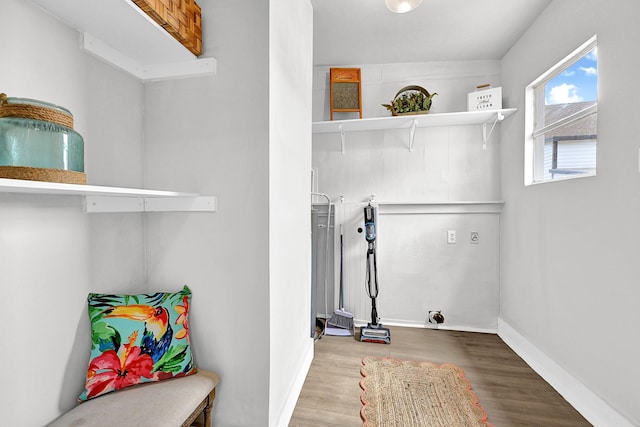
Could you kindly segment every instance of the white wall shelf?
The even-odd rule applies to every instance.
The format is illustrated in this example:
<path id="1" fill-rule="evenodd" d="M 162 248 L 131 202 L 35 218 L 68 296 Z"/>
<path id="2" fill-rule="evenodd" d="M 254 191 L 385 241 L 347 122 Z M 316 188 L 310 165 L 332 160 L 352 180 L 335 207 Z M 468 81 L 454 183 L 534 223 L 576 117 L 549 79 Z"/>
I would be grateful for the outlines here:
<path id="1" fill-rule="evenodd" d="M 341 135 L 342 152 L 345 152 L 345 134 L 348 132 L 399 129 L 409 129 L 410 133 L 409 148 L 411 152 L 416 128 L 483 124 L 483 143 L 486 144 L 496 124 L 515 113 L 517 108 L 498 110 L 429 114 L 406 116 L 393 116 L 373 118 L 313 122 L 312 126 L 313 134 L 332 133 L 337 133 Z"/>
<path id="2" fill-rule="evenodd" d="M 215 74 L 217 65 L 215 58 L 198 58 L 187 49 L 130 0 L 109 0 L 105 1 L 87 0 L 32 0 L 35 4 L 81 33 L 81 48 L 112 65 L 125 71 L 144 81 L 157 80 Z"/>
<path id="3" fill-rule="evenodd" d="M 85 213 L 141 212 L 169 212 L 173 211 L 188 212 L 215 212 L 217 208 L 217 198 L 213 196 L 203 196 L 193 193 L 114 187 L 57 183 L 0 178 L 0 193 L 40 194 L 45 195 L 68 195 L 83 196 Z"/>

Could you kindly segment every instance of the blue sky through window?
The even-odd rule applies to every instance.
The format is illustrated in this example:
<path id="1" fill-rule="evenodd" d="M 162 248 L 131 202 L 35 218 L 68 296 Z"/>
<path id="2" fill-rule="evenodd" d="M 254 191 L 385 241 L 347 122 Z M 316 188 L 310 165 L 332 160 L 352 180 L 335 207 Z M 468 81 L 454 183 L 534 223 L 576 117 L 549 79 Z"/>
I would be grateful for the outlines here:
<path id="1" fill-rule="evenodd" d="M 597 48 L 594 48 L 572 65 L 545 85 L 545 105 L 569 103 L 588 101 L 597 101 L 597 81 L 598 77 L 597 58 Z"/>

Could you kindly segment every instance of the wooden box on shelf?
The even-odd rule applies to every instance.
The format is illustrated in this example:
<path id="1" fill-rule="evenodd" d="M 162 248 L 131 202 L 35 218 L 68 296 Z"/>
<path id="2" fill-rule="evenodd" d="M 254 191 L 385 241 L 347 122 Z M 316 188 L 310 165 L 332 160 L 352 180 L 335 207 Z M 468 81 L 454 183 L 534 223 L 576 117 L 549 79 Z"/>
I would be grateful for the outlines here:
<path id="1" fill-rule="evenodd" d="M 361 120 L 362 118 L 362 103 L 361 80 L 361 72 L 360 68 L 330 68 L 330 118 L 332 121 L 334 112 L 358 112 Z"/>
<path id="2" fill-rule="evenodd" d="M 193 0 L 133 0 L 133 2 L 177 40 L 181 43 L 195 55 L 202 55 L 202 28 L 201 7 Z"/>

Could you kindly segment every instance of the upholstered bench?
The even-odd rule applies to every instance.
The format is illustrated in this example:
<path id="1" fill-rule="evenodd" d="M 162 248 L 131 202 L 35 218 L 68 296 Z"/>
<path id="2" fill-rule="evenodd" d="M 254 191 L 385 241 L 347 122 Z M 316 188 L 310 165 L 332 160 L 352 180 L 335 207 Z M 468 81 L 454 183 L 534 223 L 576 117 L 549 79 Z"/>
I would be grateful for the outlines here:
<path id="1" fill-rule="evenodd" d="M 116 426 L 129 427 L 182 427 L 191 426 L 196 420 L 206 427 L 211 427 L 211 411 L 219 378 L 214 373 L 199 369 L 197 374 L 134 386 L 100 396 L 80 404 L 51 423 L 50 427 L 67 427 L 86 426 L 97 427 Z"/>

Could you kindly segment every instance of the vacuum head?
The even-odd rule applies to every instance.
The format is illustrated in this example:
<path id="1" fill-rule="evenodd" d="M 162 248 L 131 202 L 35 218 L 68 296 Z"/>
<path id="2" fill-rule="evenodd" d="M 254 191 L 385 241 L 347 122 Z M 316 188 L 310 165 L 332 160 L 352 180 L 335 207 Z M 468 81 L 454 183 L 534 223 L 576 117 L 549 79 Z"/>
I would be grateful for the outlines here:
<path id="1" fill-rule="evenodd" d="M 388 328 L 384 328 L 382 325 L 378 324 L 374 325 L 370 323 L 365 327 L 361 327 L 360 342 L 366 342 L 387 344 L 391 343 L 390 331 Z"/>

